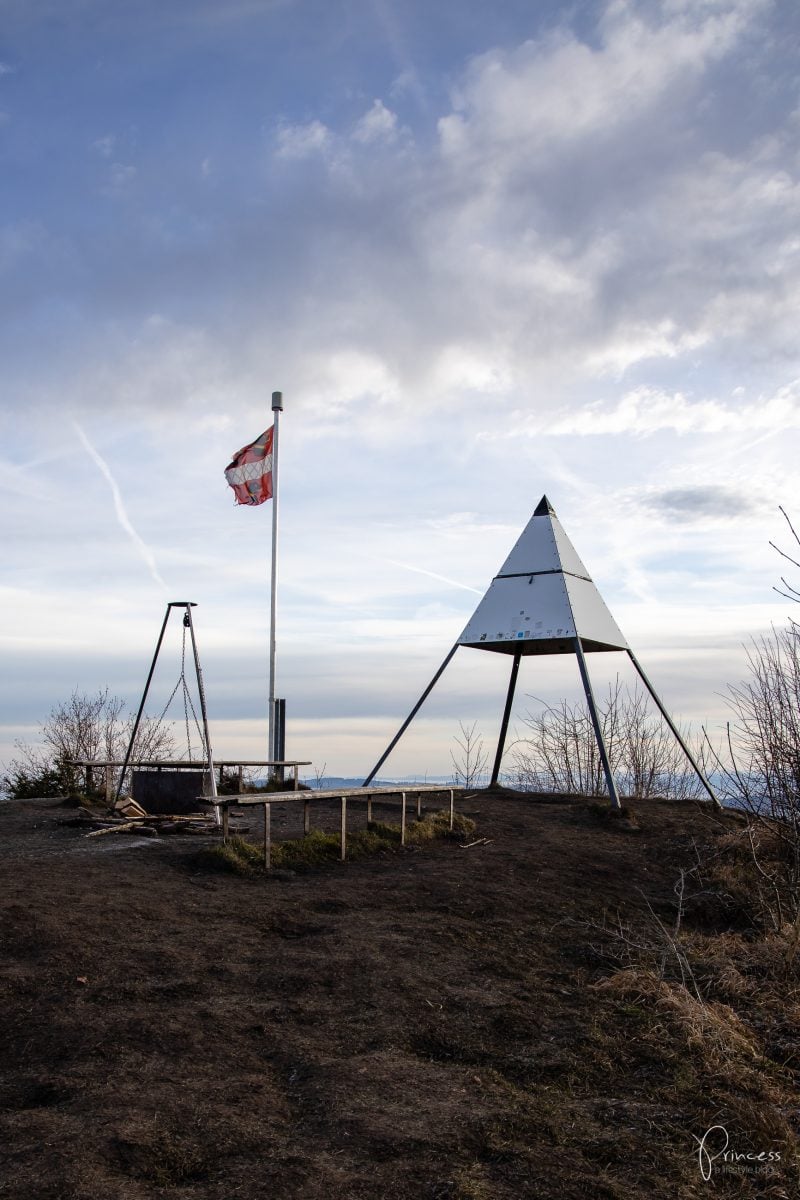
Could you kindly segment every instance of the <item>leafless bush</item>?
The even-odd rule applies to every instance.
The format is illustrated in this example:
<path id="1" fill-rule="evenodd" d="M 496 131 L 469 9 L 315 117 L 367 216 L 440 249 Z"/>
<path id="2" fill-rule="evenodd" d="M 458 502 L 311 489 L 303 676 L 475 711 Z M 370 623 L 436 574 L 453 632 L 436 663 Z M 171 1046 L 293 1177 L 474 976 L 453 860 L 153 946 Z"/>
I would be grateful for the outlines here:
<path id="1" fill-rule="evenodd" d="M 73 760 L 114 761 L 124 758 L 133 726 L 133 716 L 124 717 L 124 702 L 104 689 L 91 696 L 73 692 L 69 699 L 55 706 L 40 729 L 40 745 L 32 746 L 23 742 L 16 742 L 17 755 L 10 764 L 8 772 L 2 782 L 5 790 L 16 796 L 53 795 L 76 790 L 77 780 Z M 170 727 L 153 718 L 144 718 L 140 723 L 131 758 L 133 762 L 169 755 L 175 746 Z"/>
<path id="2" fill-rule="evenodd" d="M 787 626 L 753 641 L 747 653 L 748 678 L 728 688 L 728 698 L 733 713 L 723 748 L 712 749 L 713 765 L 721 784 L 719 790 L 728 803 L 749 813 L 751 823 L 741 835 L 743 860 L 749 864 L 755 908 L 763 925 L 777 932 L 792 926 L 800 933 L 800 625 L 791 621 Z"/>
<path id="3" fill-rule="evenodd" d="M 454 739 L 458 753 L 450 752 L 453 766 L 453 782 L 458 786 L 470 789 L 483 783 L 488 762 L 488 756 L 485 751 L 481 735 L 477 731 L 477 721 L 469 727 L 459 721 L 460 737 L 455 734 Z"/>
<path id="4" fill-rule="evenodd" d="M 612 917 L 605 913 L 601 922 L 586 922 L 586 928 L 600 935 L 600 943 L 589 943 L 589 949 L 599 961 L 612 965 L 615 971 L 644 969 L 660 980 L 675 980 L 687 991 L 691 991 L 699 1002 L 703 1000 L 694 975 L 682 934 L 686 872 L 682 870 L 674 890 L 676 898 L 675 918 L 671 928 L 657 915 L 647 900 L 647 920 L 640 919 L 634 924 L 619 913 Z"/>
<path id="5" fill-rule="evenodd" d="M 781 580 L 784 590 L 777 587 L 773 589 L 787 598 L 800 603 L 800 591 L 792 585 L 782 575 Z M 796 545 L 800 548 L 800 537 L 796 531 L 788 515 L 782 506 L 778 507 L 784 517 Z M 784 558 L 800 570 L 800 561 L 780 548 L 774 542 L 770 541 L 770 545 Z"/>
<path id="6" fill-rule="evenodd" d="M 770 817 L 798 831 L 800 791 L 800 627 L 792 623 L 752 643 L 747 656 L 749 678 L 728 688 L 729 701 L 735 718 L 727 740 L 727 758 L 719 754 L 717 765 L 724 773 L 726 788 L 732 797 L 750 811 Z"/>
<path id="7" fill-rule="evenodd" d="M 613 773 L 621 790 L 632 797 L 644 798 L 656 795 L 692 799 L 702 794 L 702 786 L 672 734 L 663 723 L 648 712 L 646 696 L 637 688 L 632 693 L 617 680 L 609 688 L 607 696 L 597 705 L 600 724 Z M 516 740 L 513 757 L 515 782 L 530 790 L 557 791 L 572 794 L 594 795 L 604 791 L 604 773 L 589 712 L 585 704 L 562 701 L 558 707 L 548 706 L 523 718 L 530 735 Z"/>

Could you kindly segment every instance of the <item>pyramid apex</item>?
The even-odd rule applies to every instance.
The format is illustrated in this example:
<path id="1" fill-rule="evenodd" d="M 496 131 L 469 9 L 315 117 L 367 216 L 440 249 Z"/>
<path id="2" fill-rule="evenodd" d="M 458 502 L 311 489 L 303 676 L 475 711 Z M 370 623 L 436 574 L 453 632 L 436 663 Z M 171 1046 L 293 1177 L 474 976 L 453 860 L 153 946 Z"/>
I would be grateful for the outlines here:
<path id="1" fill-rule="evenodd" d="M 533 514 L 535 516 L 556 516 L 555 511 L 552 507 L 546 495 L 543 495 Z"/>

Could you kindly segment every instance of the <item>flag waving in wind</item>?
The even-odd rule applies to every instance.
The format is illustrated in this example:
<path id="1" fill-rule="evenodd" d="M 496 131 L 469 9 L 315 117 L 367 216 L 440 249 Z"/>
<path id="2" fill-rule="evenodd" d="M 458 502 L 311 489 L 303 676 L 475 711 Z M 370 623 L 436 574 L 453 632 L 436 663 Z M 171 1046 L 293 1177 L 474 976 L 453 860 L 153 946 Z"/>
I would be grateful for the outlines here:
<path id="1" fill-rule="evenodd" d="M 235 494 L 237 505 L 258 505 L 273 497 L 273 427 L 269 428 L 252 443 L 244 447 L 236 453 L 225 471 L 225 477 Z"/>

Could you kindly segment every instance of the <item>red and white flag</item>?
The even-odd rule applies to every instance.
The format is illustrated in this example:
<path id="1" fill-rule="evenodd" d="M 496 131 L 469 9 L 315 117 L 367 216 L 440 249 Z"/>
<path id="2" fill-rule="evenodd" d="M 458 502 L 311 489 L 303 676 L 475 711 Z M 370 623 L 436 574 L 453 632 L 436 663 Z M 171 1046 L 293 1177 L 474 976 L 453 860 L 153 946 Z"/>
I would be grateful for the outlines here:
<path id="1" fill-rule="evenodd" d="M 272 477 L 273 457 L 273 431 L 274 427 L 270 427 L 252 443 L 244 447 L 235 454 L 231 462 L 225 470 L 225 477 L 235 494 L 237 504 L 248 505 L 258 505 L 273 497 L 273 481 Z"/>

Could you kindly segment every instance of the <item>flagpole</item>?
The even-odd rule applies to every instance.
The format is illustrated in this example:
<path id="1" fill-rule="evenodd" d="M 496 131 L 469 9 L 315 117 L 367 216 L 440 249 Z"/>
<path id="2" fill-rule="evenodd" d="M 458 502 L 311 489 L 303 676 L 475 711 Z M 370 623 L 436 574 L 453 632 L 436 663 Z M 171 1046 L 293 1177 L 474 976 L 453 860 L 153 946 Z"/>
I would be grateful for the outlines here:
<path id="1" fill-rule="evenodd" d="M 276 759 L 275 732 L 275 682 L 276 646 L 277 580 L 278 518 L 279 479 L 278 474 L 279 432 L 280 415 L 283 410 L 283 400 L 281 391 L 272 392 L 272 410 L 274 418 L 272 453 L 272 529 L 271 574 L 270 634 L 269 643 L 269 688 L 268 711 L 268 758 L 272 760 Z M 275 771 L 271 768 L 269 777 L 274 777 Z"/>

